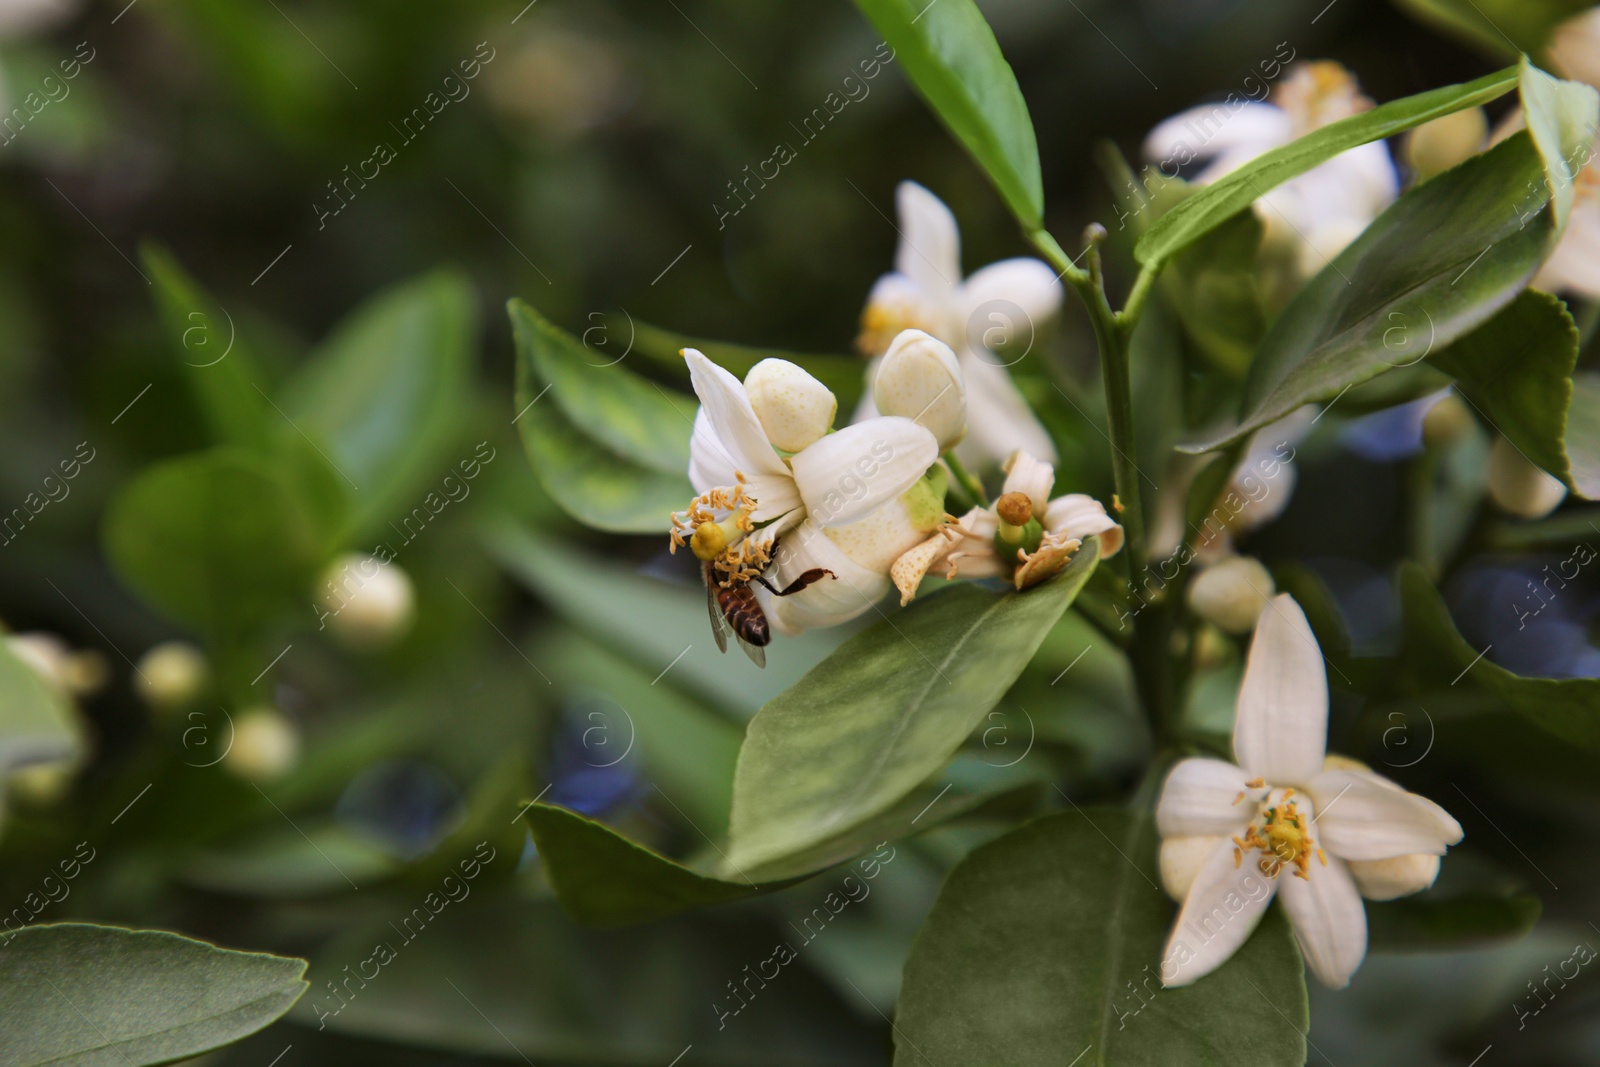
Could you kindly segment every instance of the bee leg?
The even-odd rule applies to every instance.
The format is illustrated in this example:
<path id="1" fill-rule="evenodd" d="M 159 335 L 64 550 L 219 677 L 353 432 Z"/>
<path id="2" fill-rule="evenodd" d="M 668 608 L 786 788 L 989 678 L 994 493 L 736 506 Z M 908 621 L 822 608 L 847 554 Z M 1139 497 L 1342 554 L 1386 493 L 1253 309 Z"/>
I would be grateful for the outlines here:
<path id="1" fill-rule="evenodd" d="M 754 579 L 775 596 L 784 597 L 792 595 L 821 580 L 824 576 L 835 579 L 838 577 L 830 571 L 822 568 L 814 568 L 803 573 L 781 591 L 772 586 L 767 580 L 759 576 Z"/>

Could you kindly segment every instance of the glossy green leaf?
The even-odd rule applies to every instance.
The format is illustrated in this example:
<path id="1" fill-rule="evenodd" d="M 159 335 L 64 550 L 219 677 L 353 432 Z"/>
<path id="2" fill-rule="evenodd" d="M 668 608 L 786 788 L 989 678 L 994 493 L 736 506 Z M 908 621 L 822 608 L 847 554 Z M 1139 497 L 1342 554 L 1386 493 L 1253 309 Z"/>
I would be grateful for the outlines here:
<path id="1" fill-rule="evenodd" d="M 173 616 L 210 633 L 234 632 L 261 622 L 309 591 L 315 567 L 321 562 L 322 531 L 277 470 L 263 458 L 226 448 L 159 463 L 142 472 L 112 501 L 104 525 L 105 552 L 121 578 L 148 600 Z"/>
<path id="2" fill-rule="evenodd" d="M 617 364 L 605 365 L 598 355 L 549 323 L 521 300 L 508 304 L 517 350 L 516 422 L 535 473 L 557 503 L 575 518 L 598 529 L 635 533 L 663 533 L 670 528 L 670 514 L 685 507 L 694 494 L 687 477 L 688 445 L 693 423 L 693 404 L 686 399 L 674 400 L 668 392 Z"/>
<path id="3" fill-rule="evenodd" d="M 1271 189 L 1359 145 L 1393 136 L 1438 117 L 1494 100 L 1517 86 L 1518 69 L 1508 68 L 1464 84 L 1447 86 L 1387 103 L 1313 131 L 1287 145 L 1266 152 L 1183 201 L 1154 223 L 1136 245 L 1135 253 L 1140 264 L 1161 265 L 1196 240 L 1229 220 Z"/>
<path id="4" fill-rule="evenodd" d="M 1573 397 L 1568 414 L 1565 441 L 1565 449 L 1569 462 L 1570 483 L 1581 496 L 1593 500 L 1600 499 L 1600 374 L 1587 372 L 1576 374 L 1572 380 Z"/>
<path id="5" fill-rule="evenodd" d="M 895 52 L 895 59 L 942 122 L 986 172 L 1024 228 L 1034 230 L 1042 226 L 1043 200 L 1041 172 L 1034 129 L 1017 82 L 977 4 L 970 0 L 856 0 L 859 7 Z"/>
<path id="6" fill-rule="evenodd" d="M 1476 892 L 1437 899 L 1430 895 L 1367 904 L 1370 950 L 1374 952 L 1433 952 L 1456 951 L 1523 937 L 1533 930 L 1543 909 L 1538 898 L 1530 894 L 1502 894 Z"/>
<path id="7" fill-rule="evenodd" d="M 1534 67 L 1524 56 L 1519 67 L 1521 101 L 1527 129 L 1544 162 L 1550 191 L 1557 233 L 1564 230 L 1574 201 L 1577 176 L 1592 157 L 1592 148 L 1600 115 L 1600 96 L 1588 85 L 1556 78 Z"/>
<path id="8" fill-rule="evenodd" d="M 652 921 L 682 911 L 725 903 L 778 889 L 792 882 L 761 883 L 704 876 L 627 838 L 599 822 L 557 806 L 535 803 L 526 814 L 545 873 L 566 911 L 583 924 L 600 928 Z"/>
<path id="9" fill-rule="evenodd" d="M 1572 372 L 1578 356 L 1578 331 L 1564 304 L 1552 295 L 1527 289 L 1491 319 L 1441 351 L 1431 354 L 1429 361 L 1455 378 L 1459 391 L 1495 430 L 1509 439 L 1528 459 L 1558 477 L 1571 478 L 1565 444 L 1569 411 L 1573 398 Z"/>
<path id="10" fill-rule="evenodd" d="M 855 635 L 796 685 L 762 708 L 749 724 L 736 772 L 727 869 L 731 872 L 756 867 L 823 842 L 891 808 L 942 768 L 1014 681 L 1092 573 L 1098 557 L 1098 542 L 1092 538 L 1057 579 L 1031 590 L 997 596 L 971 585 L 945 588 Z"/>
<path id="11" fill-rule="evenodd" d="M 471 392 L 477 319 L 476 300 L 470 284 L 456 272 L 441 271 L 398 285 L 368 300 L 342 321 L 286 386 L 279 406 L 296 428 L 312 438 L 351 489 L 358 529 L 379 527 L 416 500 L 450 465 L 449 449 L 459 436 Z"/>
<path id="12" fill-rule="evenodd" d="M 78 754 L 82 744 L 76 713 L 62 693 L 42 679 L 37 671 L 11 650 L 7 642 L 0 638 L 0 779 L 10 770 L 31 764 L 67 760 Z"/>
<path id="13" fill-rule="evenodd" d="M 1300 957 L 1280 908 L 1273 907 L 1234 957 L 1219 970 L 1186 988 L 1163 990 L 1160 979 L 1164 949 L 1176 908 L 1158 886 L 1155 831 L 1151 815 L 1094 807 L 1040 818 L 973 852 L 949 875 L 908 960 L 895 1026 L 896 1064 L 942 1063 L 1059 1066 L 1064 1064 L 1154 1067 L 1225 1064 L 1235 1067 L 1299 1067 L 1306 1062 L 1307 999 Z"/>
<path id="14" fill-rule="evenodd" d="M 28 927 L 5 941 L 0 980 L 0 1062 L 17 1067 L 136 1067 L 185 1059 L 238 1040 L 266 1026 L 287 1011 L 307 989 L 304 960 L 228 950 L 170 933 L 71 923 Z"/>
<path id="15" fill-rule="evenodd" d="M 1452 670 L 1458 672 L 1450 685 L 1469 685 L 1492 694 L 1507 706 L 1564 741 L 1592 750 L 1600 750 L 1600 678 L 1555 679 L 1519 676 L 1489 660 L 1486 649 L 1474 649 L 1458 632 L 1446 605 L 1420 568 L 1408 562 L 1401 567 L 1400 586 L 1407 638 L 1407 653 L 1414 664 L 1431 663 L 1441 682 Z M 1565 574 L 1565 568 L 1558 564 L 1555 570 Z M 1580 561 L 1573 560 L 1575 575 Z M 1507 605 L 1508 615 L 1516 605 Z"/>
<path id="16" fill-rule="evenodd" d="M 1489 55 L 1511 59 L 1521 52 L 1537 55 L 1543 51 L 1557 24 L 1590 8 L 1589 0 L 1397 0 L 1401 6 L 1426 23 L 1477 46 Z"/>
<path id="17" fill-rule="evenodd" d="M 1162 286 L 1192 343 L 1212 364 L 1235 378 L 1243 377 L 1257 346 L 1267 330 L 1267 315 L 1255 269 L 1264 227 L 1253 211 L 1245 210 L 1224 222 L 1176 255 L 1162 276 Z"/>
<path id="18" fill-rule="evenodd" d="M 239 322 L 184 271 L 171 254 L 157 245 L 143 246 L 140 256 L 153 284 L 165 334 L 173 356 L 184 364 L 183 378 L 194 397 L 214 442 L 267 450 L 275 439 L 277 415 L 271 410 L 265 380 L 255 362 L 247 340 L 239 334 Z"/>
<path id="19" fill-rule="evenodd" d="M 1520 134 L 1405 194 L 1295 296 L 1260 345 L 1245 386 L 1242 423 L 1219 441 L 1185 450 L 1202 451 L 1242 437 L 1311 402 L 1331 401 L 1343 391 L 1395 368 L 1410 365 L 1474 329 L 1515 298 L 1538 267 L 1552 229 L 1542 190 L 1540 157 L 1525 134 Z"/>

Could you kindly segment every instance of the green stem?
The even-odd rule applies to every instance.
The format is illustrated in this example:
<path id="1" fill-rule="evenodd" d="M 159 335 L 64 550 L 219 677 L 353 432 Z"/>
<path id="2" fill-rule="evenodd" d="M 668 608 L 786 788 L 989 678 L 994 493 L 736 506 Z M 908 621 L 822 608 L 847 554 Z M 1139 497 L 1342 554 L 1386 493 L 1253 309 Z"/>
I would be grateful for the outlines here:
<path id="1" fill-rule="evenodd" d="M 989 501 L 981 481 L 967 471 L 953 450 L 945 453 L 942 457 L 953 477 L 954 481 L 971 500 L 971 506 L 986 506 Z"/>

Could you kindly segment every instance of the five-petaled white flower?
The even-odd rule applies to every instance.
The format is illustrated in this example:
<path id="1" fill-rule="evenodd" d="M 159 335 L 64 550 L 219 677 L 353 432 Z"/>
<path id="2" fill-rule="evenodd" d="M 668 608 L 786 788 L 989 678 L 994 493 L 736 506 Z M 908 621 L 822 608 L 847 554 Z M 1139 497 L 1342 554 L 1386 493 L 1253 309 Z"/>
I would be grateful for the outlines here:
<path id="1" fill-rule="evenodd" d="M 699 559 L 713 564 L 720 582 L 748 582 L 775 569 L 780 588 L 814 567 L 828 570 L 832 577 L 779 600 L 763 589 L 756 591 L 776 628 L 784 632 L 844 621 L 870 608 L 886 592 L 891 559 L 927 535 L 895 529 L 893 509 L 910 510 L 904 502 L 939 456 L 934 434 L 906 417 L 881 416 L 831 432 L 837 404 L 832 392 L 797 364 L 773 358 L 752 367 L 744 383 L 694 349 L 683 352 L 702 406 L 695 419 L 688 474 L 698 497 L 673 517 L 672 546 L 689 545 Z M 905 546 L 878 564 L 891 534 Z"/>
<path id="2" fill-rule="evenodd" d="M 966 389 L 968 433 L 957 454 L 970 463 L 999 463 L 1019 447 L 1047 459 L 1055 459 L 1054 444 L 1004 369 L 1022 356 L 1010 353 L 1029 344 L 1034 331 L 1058 312 L 1065 291 L 1053 270 L 1039 259 L 1017 258 L 992 263 L 963 279 L 960 263 L 960 236 L 953 214 L 934 194 L 914 182 L 904 181 L 895 191 L 900 235 L 893 272 L 881 276 L 874 285 L 863 313 L 858 346 L 865 355 L 878 357 L 904 329 L 922 330 L 950 346 L 957 354 Z M 875 415 L 870 388 L 856 417 Z M 869 386 L 878 367 L 869 368 Z"/>
<path id="3" fill-rule="evenodd" d="M 1260 155 L 1330 123 L 1371 108 L 1371 101 L 1361 94 L 1353 76 L 1338 63 L 1321 61 L 1296 64 L 1273 90 L 1272 101 L 1200 105 L 1161 122 L 1146 137 L 1142 153 L 1170 179 L 1189 161 L 1210 161 L 1194 180 L 1200 184 L 1212 182 Z M 1270 238 L 1299 249 L 1300 270 L 1308 275 L 1320 269 L 1365 229 L 1399 193 L 1398 175 L 1386 146 L 1380 140 L 1353 148 L 1260 196 L 1256 207 Z"/>
<path id="4" fill-rule="evenodd" d="M 1233 747 L 1239 766 L 1214 758 L 1187 758 L 1174 766 L 1166 780 L 1155 815 L 1162 838 L 1160 870 L 1168 892 L 1183 903 L 1161 963 L 1164 986 L 1187 986 L 1225 963 L 1250 935 L 1274 895 L 1281 896 L 1307 964 L 1323 985 L 1343 988 L 1362 961 L 1368 940 L 1362 897 L 1389 899 L 1426 889 L 1436 878 L 1441 854 L 1463 837 L 1459 824 L 1440 807 L 1351 761 L 1325 756 L 1329 693 L 1321 651 L 1300 607 L 1285 593 L 1270 602 L 1257 627 L 1237 702 Z"/>
<path id="5" fill-rule="evenodd" d="M 1010 458 L 1002 494 L 992 507 L 976 507 L 900 557 L 890 571 L 904 604 L 912 600 L 926 572 L 941 559 L 947 564 L 947 577 L 976 579 L 1009 576 L 1019 591 L 1050 579 L 1064 567 L 1086 537 L 1099 536 L 1101 558 L 1113 557 L 1123 546 L 1124 529 L 1110 517 L 1101 503 L 1084 494 L 1069 494 L 1052 498 L 1054 466 L 1020 450 Z"/>

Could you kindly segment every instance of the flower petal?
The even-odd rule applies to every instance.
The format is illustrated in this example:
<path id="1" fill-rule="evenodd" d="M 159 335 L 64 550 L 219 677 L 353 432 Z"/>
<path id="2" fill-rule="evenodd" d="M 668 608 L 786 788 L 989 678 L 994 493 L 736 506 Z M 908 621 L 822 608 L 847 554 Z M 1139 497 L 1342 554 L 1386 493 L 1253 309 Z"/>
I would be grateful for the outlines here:
<path id="1" fill-rule="evenodd" d="M 1110 517 L 1103 504 L 1086 494 L 1067 494 L 1050 501 L 1044 515 L 1043 524 L 1046 530 L 1068 537 L 1084 540 L 1091 536 L 1100 537 L 1100 559 L 1107 559 L 1117 555 L 1124 543 L 1124 531 L 1120 524 Z"/>
<path id="2" fill-rule="evenodd" d="M 1041 519 L 1042 527 L 1050 501 L 1050 493 L 1054 484 L 1055 475 L 1053 465 L 1037 458 L 1024 449 L 1020 449 L 1009 457 L 1004 466 L 1006 476 L 1002 488 L 1002 494 L 1020 493 L 1029 499 L 1033 515 Z"/>
<path id="3" fill-rule="evenodd" d="M 1367 943 L 1366 918 L 1361 898 L 1353 878 L 1342 860 L 1329 855 L 1326 867 L 1317 861 L 1312 864 L 1308 878 L 1303 879 L 1286 870 L 1278 876 L 1280 895 L 1291 920 L 1295 935 L 1309 968 L 1323 985 L 1336 989 L 1343 988 L 1364 959 Z"/>
<path id="4" fill-rule="evenodd" d="M 1187 896 L 1201 868 L 1217 846 L 1226 840 L 1226 836 L 1210 835 L 1167 837 L 1161 841 L 1158 859 L 1162 884 L 1168 895 L 1181 903 Z"/>
<path id="5" fill-rule="evenodd" d="M 857 565 L 827 536 L 827 531 L 809 518 L 783 537 L 776 553 L 776 566 L 772 582 L 780 590 L 809 570 L 819 568 L 831 571 L 834 577 L 823 579 L 788 597 L 777 597 L 762 587 L 756 587 L 756 596 L 777 632 L 792 635 L 808 628 L 833 625 L 849 620 L 871 609 L 886 594 L 889 582 L 885 576 Z"/>
<path id="6" fill-rule="evenodd" d="M 1459 842 L 1463 836 L 1459 824 L 1438 805 L 1418 795 L 1407 792 L 1369 772 L 1338 769 L 1323 771 L 1306 786 L 1318 812 L 1312 832 L 1320 845 L 1331 854 L 1350 860 L 1380 860 L 1414 854 L 1442 855 L 1449 845 Z"/>
<path id="7" fill-rule="evenodd" d="M 963 347 L 958 356 L 967 390 L 968 435 L 956 452 L 966 463 L 989 466 L 1003 463 L 1015 450 L 1022 449 L 1043 460 L 1054 463 L 1058 454 L 1050 437 L 1023 398 L 1004 367 L 997 364 L 991 354 L 987 359 Z"/>
<path id="8" fill-rule="evenodd" d="M 1190 159 L 1204 160 L 1227 153 L 1238 167 L 1261 153 L 1288 142 L 1292 137 L 1291 120 L 1287 113 L 1273 105 L 1248 101 L 1235 109 L 1224 103 L 1202 104 L 1160 122 L 1146 137 L 1141 148 L 1145 159 L 1152 162 L 1173 162 L 1174 168 L 1170 177 L 1176 176 L 1178 166 Z"/>
<path id="9" fill-rule="evenodd" d="M 1414 854 L 1375 861 L 1348 861 L 1347 865 L 1362 896 L 1368 899 L 1378 901 L 1392 900 L 1421 891 L 1431 886 L 1436 879 L 1440 868 L 1440 859 L 1437 855 Z"/>
<path id="10" fill-rule="evenodd" d="M 996 262 L 980 269 L 967 278 L 959 293 L 959 320 L 970 345 L 998 348 L 1003 352 L 1012 344 L 1025 349 L 1039 333 L 1043 326 L 1058 313 L 1064 297 L 1064 288 L 1055 271 L 1037 258 L 1015 258 Z"/>
<path id="11" fill-rule="evenodd" d="M 1259 922 L 1276 889 L 1277 880 L 1266 878 L 1252 863 L 1235 864 L 1234 844 L 1225 838 L 1217 843 L 1194 877 L 1162 956 L 1161 971 L 1162 986 L 1172 988 L 1188 985 L 1220 967 L 1242 945 Z"/>
<path id="12" fill-rule="evenodd" d="M 1202 835 L 1229 835 L 1241 832 L 1256 813 L 1256 804 L 1269 792 L 1266 787 L 1250 788 L 1245 783 L 1251 776 L 1240 767 L 1219 759 L 1195 757 L 1178 761 L 1167 775 L 1156 809 L 1157 828 L 1163 837 Z"/>
<path id="13" fill-rule="evenodd" d="M 842 525 L 858 520 L 909 490 L 938 458 L 937 441 L 929 431 L 906 418 L 883 416 L 876 419 L 845 427 L 792 456 L 793 478 L 811 516 L 822 525 Z"/>
<path id="14" fill-rule="evenodd" d="M 704 494 L 713 488 L 733 486 L 736 482 L 736 466 L 713 429 L 706 408 L 702 406 L 698 411 L 694 420 L 690 450 L 689 479 L 696 493 Z"/>
<path id="15" fill-rule="evenodd" d="M 782 460 L 774 450 L 753 409 L 743 384 L 731 373 L 714 363 L 696 349 L 688 348 L 682 352 L 690 370 L 693 387 L 707 416 L 715 443 L 731 466 L 747 475 L 763 474 L 787 477 L 787 471 Z"/>
<path id="16" fill-rule="evenodd" d="M 952 213 L 938 197 L 916 182 L 902 181 L 896 189 L 896 202 L 900 225 L 900 241 L 896 251 L 895 266 L 898 273 L 908 278 L 940 306 L 951 307 L 961 279 L 959 231 Z"/>
<path id="17" fill-rule="evenodd" d="M 862 313 L 856 347 L 863 355 L 874 357 L 882 355 L 898 334 L 907 329 L 920 329 L 942 339 L 951 336 L 959 325 L 947 294 L 931 294 L 910 278 L 898 272 L 890 272 L 879 277 L 872 289 Z"/>
<path id="18" fill-rule="evenodd" d="M 1299 605 L 1287 594 L 1280 594 L 1269 601 L 1257 624 L 1237 702 L 1233 741 L 1235 754 L 1243 768 L 1277 786 L 1305 786 L 1320 773 L 1326 749 L 1328 692 L 1325 669 L 1319 645 Z"/>

